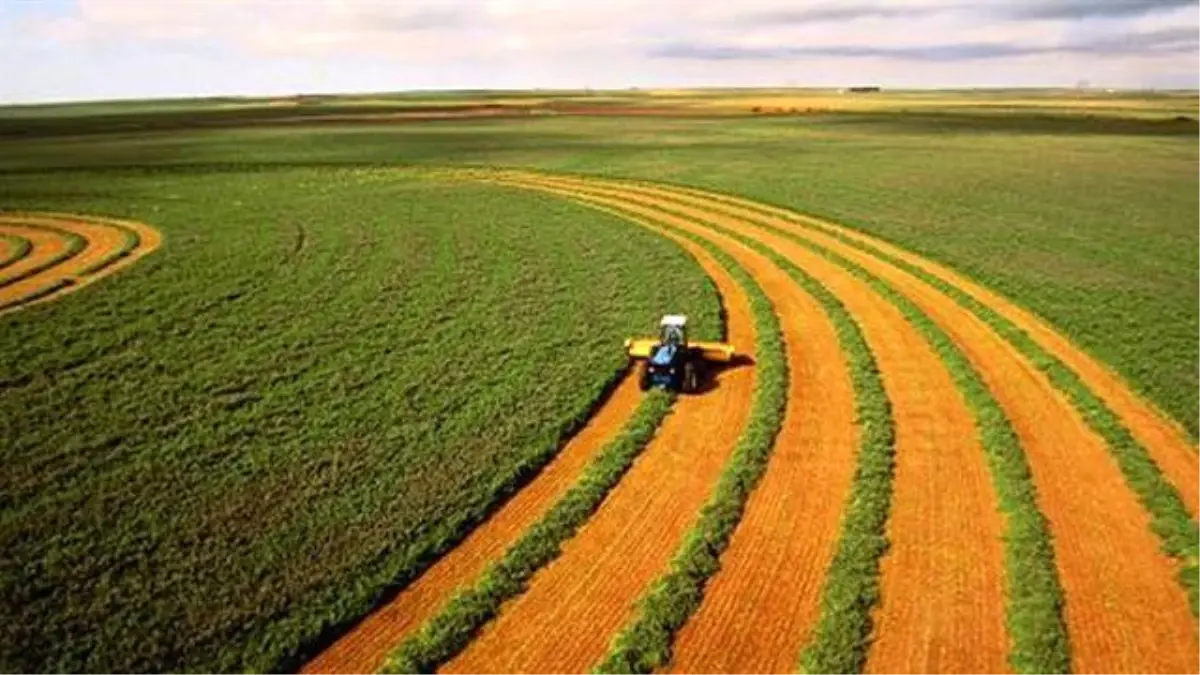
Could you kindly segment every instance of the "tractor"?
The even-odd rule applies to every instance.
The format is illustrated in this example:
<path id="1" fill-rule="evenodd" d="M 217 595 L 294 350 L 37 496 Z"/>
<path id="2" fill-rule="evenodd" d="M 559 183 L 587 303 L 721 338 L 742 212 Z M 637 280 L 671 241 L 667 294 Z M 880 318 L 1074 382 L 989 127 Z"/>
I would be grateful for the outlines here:
<path id="1" fill-rule="evenodd" d="M 639 374 L 639 386 L 644 391 L 655 387 L 675 392 L 692 393 L 699 392 L 707 376 L 708 363 L 726 363 L 732 361 L 735 351 L 731 345 L 718 342 L 689 341 L 687 335 L 687 317 L 682 315 L 664 315 L 660 322 L 660 334 L 658 338 L 631 338 L 626 340 L 625 347 L 629 358 L 640 361 Z"/>

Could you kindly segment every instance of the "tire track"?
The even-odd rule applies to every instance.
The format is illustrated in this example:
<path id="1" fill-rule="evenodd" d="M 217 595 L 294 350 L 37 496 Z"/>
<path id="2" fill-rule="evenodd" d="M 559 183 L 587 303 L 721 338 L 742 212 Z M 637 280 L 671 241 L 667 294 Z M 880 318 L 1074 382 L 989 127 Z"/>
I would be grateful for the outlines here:
<path id="1" fill-rule="evenodd" d="M 581 672 L 602 659 L 615 632 L 631 618 L 635 602 L 651 580 L 661 573 L 713 487 L 746 422 L 755 381 L 753 368 L 726 369 L 715 376 L 715 388 L 702 397 L 683 397 L 636 462 L 584 527 L 563 546 L 562 554 L 534 576 L 526 592 L 505 605 L 497 619 L 485 627 L 476 640 L 441 670 L 448 672 Z M 697 244 L 670 232 L 661 231 L 693 254 L 716 284 L 724 300 L 728 324 L 728 338 L 742 354 L 752 355 L 755 338 L 747 298 L 734 279 Z"/>
<path id="2" fill-rule="evenodd" d="M 390 601 L 371 614 L 303 667 L 301 673 L 377 672 L 383 664 L 390 650 L 418 628 L 441 608 L 457 589 L 474 581 L 490 563 L 497 559 L 570 488 L 595 455 L 630 419 L 641 398 L 635 377 L 626 376 L 595 414 L 542 471 L 489 518 Z"/>
<path id="3" fill-rule="evenodd" d="M 673 218 L 651 209 L 664 209 L 700 223 L 709 223 L 758 239 L 805 270 L 838 297 L 860 323 L 881 370 L 895 420 L 895 490 L 888 528 L 891 550 L 882 563 L 883 604 L 877 616 L 879 640 L 872 659 L 886 670 L 1004 671 L 1008 648 L 1004 625 L 1002 525 L 981 446 L 966 404 L 940 358 L 898 309 L 840 267 L 796 245 L 763 238 L 755 228 L 727 216 L 589 182 L 553 178 L 538 181 L 616 200 L 637 215 Z M 807 560 L 793 558 L 790 566 L 772 570 L 757 556 L 750 555 L 740 564 L 726 560 L 703 607 L 680 634 L 673 669 L 679 672 L 721 670 L 752 672 L 790 667 L 800 646 L 806 642 L 816 615 L 819 585 L 808 596 L 783 598 L 763 605 L 735 593 L 717 593 L 727 577 L 769 588 L 811 576 Z M 751 546 L 767 551 L 781 545 L 769 528 Z M 701 226 L 698 230 L 724 247 L 737 246 Z M 759 627 L 779 623 L 789 626 L 772 637 Z M 747 646 L 763 639 L 775 642 L 761 652 Z M 831 546 L 819 564 L 818 585 L 831 555 Z M 839 499 L 816 484 L 817 499 Z M 729 618 L 738 612 L 756 617 L 748 622 Z M 836 523 L 825 542 L 836 541 Z M 803 544 L 791 544 L 803 556 Z"/>
<path id="4" fill-rule="evenodd" d="M 908 273 L 829 236 L 783 220 L 660 188 L 637 188 L 632 191 L 711 208 L 736 217 L 746 217 L 797 236 L 862 266 L 917 304 L 963 350 L 1009 416 L 1027 454 L 1039 493 L 1039 502 L 1055 536 L 1056 555 L 1066 596 L 1066 616 L 1071 637 L 1073 667 L 1077 670 L 1139 670 L 1193 672 L 1196 668 L 1197 633 L 1185 596 L 1174 580 L 1176 563 L 1163 554 L 1151 530 L 1149 516 L 1130 489 L 1107 447 L 1043 373 L 974 315 L 937 290 Z M 758 227 L 756 237 L 774 247 L 795 242 Z M 880 641 L 888 639 L 881 624 Z"/>

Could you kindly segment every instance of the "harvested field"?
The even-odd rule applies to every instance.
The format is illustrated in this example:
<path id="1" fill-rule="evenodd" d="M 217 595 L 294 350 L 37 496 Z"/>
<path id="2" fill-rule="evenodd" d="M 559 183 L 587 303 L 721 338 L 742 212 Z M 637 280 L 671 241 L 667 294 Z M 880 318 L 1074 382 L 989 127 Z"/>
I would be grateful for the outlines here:
<path id="1" fill-rule="evenodd" d="M 31 304 L 56 299 L 121 269 L 157 248 L 161 242 L 161 235 L 153 228 L 139 223 L 65 214 L 0 214 L 0 235 L 8 235 L 19 242 L 26 242 L 28 246 L 11 245 L 10 253 L 0 252 L 0 313 L 12 311 Z M 19 259 L 11 255 L 19 251 L 23 254 Z"/>

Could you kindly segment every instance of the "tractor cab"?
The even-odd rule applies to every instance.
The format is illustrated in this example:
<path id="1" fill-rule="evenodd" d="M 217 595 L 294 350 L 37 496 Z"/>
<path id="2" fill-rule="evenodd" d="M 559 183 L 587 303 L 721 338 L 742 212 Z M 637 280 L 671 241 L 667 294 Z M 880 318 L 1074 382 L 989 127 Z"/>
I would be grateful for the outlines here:
<path id="1" fill-rule="evenodd" d="M 687 333 L 686 329 L 687 321 L 687 317 L 682 315 L 666 315 L 662 317 L 660 324 L 660 343 L 665 345 L 671 344 L 682 347 L 687 347 Z"/>

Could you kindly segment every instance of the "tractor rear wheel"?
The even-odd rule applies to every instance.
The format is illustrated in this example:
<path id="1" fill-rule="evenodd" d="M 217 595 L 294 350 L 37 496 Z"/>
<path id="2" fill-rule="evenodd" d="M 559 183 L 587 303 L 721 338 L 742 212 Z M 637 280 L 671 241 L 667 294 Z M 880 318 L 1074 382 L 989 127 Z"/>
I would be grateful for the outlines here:
<path id="1" fill-rule="evenodd" d="M 682 387 L 683 393 L 696 393 L 699 389 L 699 373 L 696 365 L 693 361 L 689 361 L 684 364 Z"/>
<path id="2" fill-rule="evenodd" d="M 643 362 L 639 367 L 639 389 L 644 392 L 649 390 L 651 387 L 651 380 L 650 371 L 648 365 Z"/>

